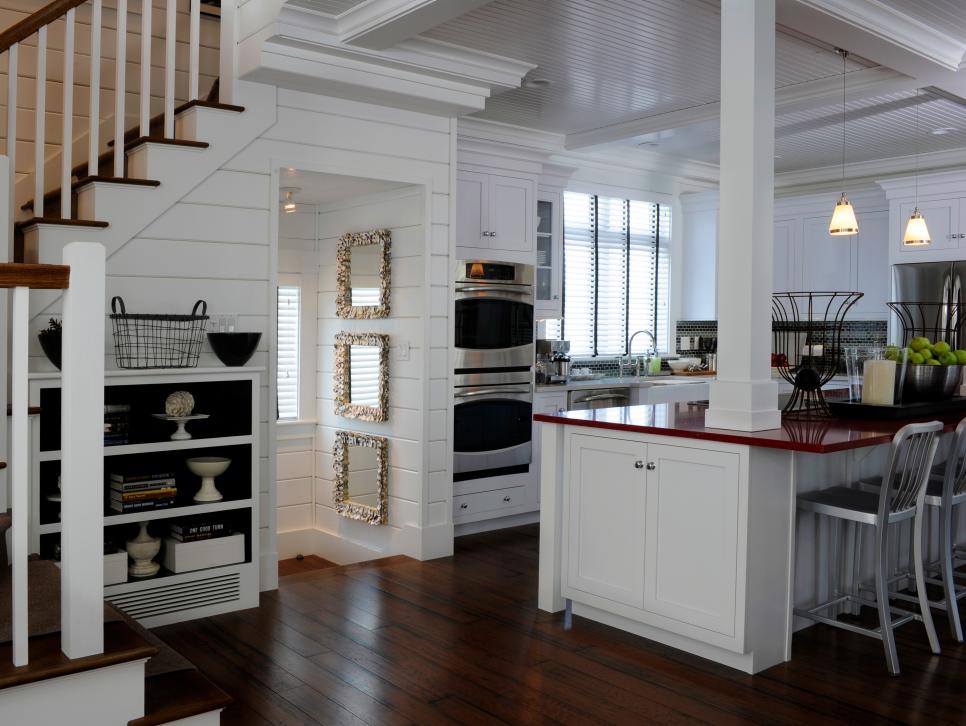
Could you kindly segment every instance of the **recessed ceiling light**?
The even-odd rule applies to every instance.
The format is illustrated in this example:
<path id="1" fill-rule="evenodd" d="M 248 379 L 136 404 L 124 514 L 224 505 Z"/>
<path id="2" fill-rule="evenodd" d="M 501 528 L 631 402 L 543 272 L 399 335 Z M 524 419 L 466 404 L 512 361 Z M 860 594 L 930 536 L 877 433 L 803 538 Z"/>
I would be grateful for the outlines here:
<path id="1" fill-rule="evenodd" d="M 532 77 L 525 79 L 523 85 L 527 88 L 541 89 L 546 88 L 552 85 L 552 81 L 549 79 L 541 77 Z"/>
<path id="2" fill-rule="evenodd" d="M 934 135 L 946 135 L 954 132 L 958 130 L 953 127 L 938 127 L 940 128 L 933 129 L 931 133 Z"/>

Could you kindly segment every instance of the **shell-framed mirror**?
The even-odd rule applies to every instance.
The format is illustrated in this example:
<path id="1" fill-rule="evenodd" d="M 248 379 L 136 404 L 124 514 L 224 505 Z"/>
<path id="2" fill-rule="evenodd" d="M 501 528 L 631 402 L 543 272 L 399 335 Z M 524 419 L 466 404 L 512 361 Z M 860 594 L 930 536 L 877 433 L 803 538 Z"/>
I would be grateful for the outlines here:
<path id="1" fill-rule="evenodd" d="M 388 524 L 388 441 L 385 437 L 342 430 L 335 431 L 334 460 L 334 485 L 333 494 L 334 508 L 339 515 L 374 525 Z"/>
<path id="2" fill-rule="evenodd" d="M 388 420 L 389 336 L 384 334 L 341 332 L 335 335 L 334 389 L 335 415 L 372 422 L 384 422 Z"/>
<path id="3" fill-rule="evenodd" d="M 348 319 L 373 319 L 390 317 L 390 285 L 391 235 L 388 229 L 343 234 L 339 239 L 337 251 L 337 283 L 336 312 L 338 317 Z"/>

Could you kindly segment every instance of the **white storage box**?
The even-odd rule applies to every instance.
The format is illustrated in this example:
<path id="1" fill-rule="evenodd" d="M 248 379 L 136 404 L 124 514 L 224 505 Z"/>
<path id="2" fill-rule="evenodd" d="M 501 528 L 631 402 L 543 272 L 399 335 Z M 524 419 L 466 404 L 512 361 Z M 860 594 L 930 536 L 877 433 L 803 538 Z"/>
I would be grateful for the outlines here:
<path id="1" fill-rule="evenodd" d="M 114 553 L 104 555 L 104 585 L 106 586 L 128 582 L 128 555 L 126 551 L 121 550 Z"/>
<path id="2" fill-rule="evenodd" d="M 174 574 L 244 562 L 245 556 L 245 536 L 241 533 L 226 536 L 191 542 L 182 542 L 169 537 L 165 537 L 162 558 L 162 565 Z"/>

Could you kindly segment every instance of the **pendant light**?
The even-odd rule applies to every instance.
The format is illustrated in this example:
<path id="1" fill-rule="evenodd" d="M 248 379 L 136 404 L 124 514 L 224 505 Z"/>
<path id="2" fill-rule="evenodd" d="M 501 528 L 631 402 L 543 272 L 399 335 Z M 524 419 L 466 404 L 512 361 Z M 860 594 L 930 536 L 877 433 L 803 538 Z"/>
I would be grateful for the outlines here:
<path id="1" fill-rule="evenodd" d="M 282 208 L 283 212 L 287 214 L 294 213 L 297 208 L 297 204 L 293 198 L 293 194 L 301 190 L 297 187 L 283 187 L 279 190 L 283 192 Z"/>
<path id="2" fill-rule="evenodd" d="M 829 226 L 829 234 L 833 236 L 855 235 L 859 230 L 853 206 L 848 199 L 844 190 L 835 207 Z M 842 83 L 843 89 L 842 114 L 842 178 L 844 187 L 845 175 L 846 149 L 846 73 L 847 69 L 846 62 L 848 51 L 841 49 L 836 49 L 841 56 L 843 61 Z"/>
<path id="3" fill-rule="evenodd" d="M 915 208 L 907 224 L 902 245 L 912 247 L 925 246 L 930 244 L 931 240 L 925 220 L 918 207 L 918 183 L 919 161 L 919 105 L 920 89 L 917 89 L 915 135 Z"/>

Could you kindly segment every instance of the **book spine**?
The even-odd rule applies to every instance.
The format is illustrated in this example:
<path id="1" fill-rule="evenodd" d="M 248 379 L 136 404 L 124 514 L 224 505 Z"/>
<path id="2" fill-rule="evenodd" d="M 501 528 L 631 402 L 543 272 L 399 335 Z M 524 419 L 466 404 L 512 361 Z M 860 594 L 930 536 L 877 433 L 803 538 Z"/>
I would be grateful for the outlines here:
<path id="1" fill-rule="evenodd" d="M 109 484 L 112 491 L 119 491 L 124 493 L 162 488 L 176 488 L 176 480 L 173 478 L 166 478 L 162 479 L 158 479 L 141 482 L 125 483 L 113 481 Z"/>
<path id="2" fill-rule="evenodd" d="M 189 525 L 186 527 L 176 523 L 169 524 L 171 532 L 183 535 L 192 535 L 224 531 L 227 527 L 226 523 L 222 522 L 216 523 L 202 523 Z"/>
<path id="3" fill-rule="evenodd" d="M 172 487 L 165 487 L 165 488 L 126 493 L 112 492 L 111 499 L 125 502 L 146 500 L 153 499 L 162 499 L 177 496 L 177 489 Z"/>
<path id="4" fill-rule="evenodd" d="M 127 483 L 141 482 L 154 480 L 171 479 L 175 477 L 175 473 L 171 472 L 156 472 L 156 473 L 132 475 L 115 473 L 111 473 L 109 477 L 112 482 Z"/>
<path id="5" fill-rule="evenodd" d="M 177 541 L 186 543 L 220 538 L 231 534 L 230 530 L 226 530 L 218 532 L 192 534 L 184 535 L 172 532 L 170 534 L 171 538 Z"/>
<path id="6" fill-rule="evenodd" d="M 115 500 L 111 501 L 110 507 L 112 511 L 124 513 L 145 510 L 159 509 L 171 506 L 175 501 L 174 497 L 166 499 L 148 500 L 133 502 L 123 502 Z"/>

